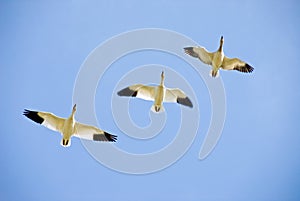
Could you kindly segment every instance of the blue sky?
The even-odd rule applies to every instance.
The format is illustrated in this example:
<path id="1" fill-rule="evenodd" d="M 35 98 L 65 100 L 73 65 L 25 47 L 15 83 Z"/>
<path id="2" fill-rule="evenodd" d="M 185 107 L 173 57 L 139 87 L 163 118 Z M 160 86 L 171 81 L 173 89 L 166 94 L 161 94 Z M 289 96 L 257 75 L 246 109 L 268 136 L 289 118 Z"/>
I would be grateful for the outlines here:
<path id="1" fill-rule="evenodd" d="M 2 173 L 0 196 L 2 200 L 160 200 L 299 200 L 300 170 L 299 108 L 300 94 L 297 88 L 299 77 L 297 72 L 299 52 L 299 1 L 188 1 L 168 0 L 147 2 L 130 0 L 121 2 L 117 1 L 6 1 L 0 1 L 1 46 L 0 76 L 2 124 L 1 131 L 2 139 L 0 156 L 1 162 L 0 169 Z M 112 91 L 117 85 L 118 79 L 135 67 L 154 63 L 169 67 L 187 79 L 195 91 L 200 110 L 199 129 L 191 147 L 182 158 L 168 168 L 151 174 L 139 175 L 126 174 L 109 169 L 93 158 L 78 139 L 72 138 L 72 147 L 66 148 L 60 146 L 60 135 L 27 120 L 22 114 L 24 108 L 47 111 L 66 117 L 70 114 L 73 102 L 73 90 L 80 68 L 90 53 L 104 42 L 121 33 L 143 28 L 159 28 L 173 31 L 185 35 L 211 51 L 217 50 L 220 35 L 225 37 L 224 50 L 228 57 L 238 57 L 250 63 L 255 69 L 254 73 L 249 75 L 233 72 L 220 71 L 226 94 L 226 119 L 221 138 L 212 153 L 204 160 L 198 160 L 199 150 L 204 140 L 209 124 L 211 115 L 209 94 L 204 82 L 184 61 L 163 52 L 147 51 L 130 54 L 113 63 L 99 84 L 95 96 L 95 109 L 99 127 L 118 135 L 120 141 L 115 145 L 129 152 L 138 153 L 153 151 L 163 147 L 173 139 L 179 122 L 180 109 L 178 105 L 166 104 L 167 122 L 163 132 L 156 138 L 146 141 L 131 139 L 120 130 L 114 120 L 110 108 Z M 129 106 L 132 119 L 140 126 L 149 124 L 148 113 L 151 103 L 140 100 L 131 100 Z M 153 83 L 159 82 L 160 71 Z M 171 79 L 166 73 L 166 81 Z M 199 61 L 199 68 L 203 68 Z"/>

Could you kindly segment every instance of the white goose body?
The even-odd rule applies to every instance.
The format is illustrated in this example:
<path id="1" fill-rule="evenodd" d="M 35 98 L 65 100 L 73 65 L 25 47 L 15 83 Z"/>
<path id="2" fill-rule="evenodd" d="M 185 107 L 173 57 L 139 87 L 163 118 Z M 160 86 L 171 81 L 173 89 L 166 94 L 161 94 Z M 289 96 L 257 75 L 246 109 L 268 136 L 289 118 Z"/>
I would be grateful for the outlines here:
<path id="1" fill-rule="evenodd" d="M 70 146 L 71 142 L 70 144 L 69 141 L 72 135 L 76 132 L 75 129 L 75 120 L 74 116 L 76 109 L 76 105 L 74 105 L 72 112 L 72 113 L 69 118 L 67 118 L 64 122 L 63 128 L 62 128 L 60 132 L 61 132 L 63 136 L 61 144 L 63 145 L 61 146 Z"/>
<path id="2" fill-rule="evenodd" d="M 203 62 L 204 63 L 212 66 L 211 75 L 213 77 L 217 77 L 219 69 L 221 68 L 225 70 L 235 70 L 246 73 L 250 73 L 255 69 L 245 62 L 237 58 L 229 58 L 224 55 L 223 48 L 223 46 L 224 40 L 223 35 L 220 40 L 220 44 L 219 49 L 215 52 L 209 52 L 203 47 L 188 47 L 184 48 L 185 53 L 189 55 L 197 58 Z"/>
<path id="3" fill-rule="evenodd" d="M 71 138 L 73 135 L 79 138 L 90 140 L 99 141 L 107 141 L 116 142 L 117 136 L 108 133 L 96 127 L 80 123 L 75 121 L 76 103 L 73 107 L 71 115 L 67 118 L 62 118 L 48 112 L 33 111 L 25 109 L 23 114 L 27 117 L 33 121 L 42 125 L 54 131 L 60 132 L 62 135 L 61 146 L 67 147 L 71 145 Z"/>
<path id="4" fill-rule="evenodd" d="M 136 84 L 125 88 L 119 91 L 118 94 L 120 96 L 124 96 L 135 97 L 140 98 L 145 100 L 154 101 L 153 105 L 152 105 L 151 109 L 153 112 L 157 112 L 164 111 L 163 104 L 163 102 L 173 102 L 181 104 L 192 108 L 193 107 L 192 103 L 188 97 L 184 94 L 184 92 L 179 89 L 175 88 L 175 89 L 166 88 L 164 85 L 164 72 L 162 72 L 161 75 L 161 80 L 160 85 L 156 86 L 148 86 L 140 84 Z"/>
<path id="5" fill-rule="evenodd" d="M 212 68 L 211 74 L 214 78 L 215 77 L 214 75 L 218 76 L 216 75 L 218 75 L 218 71 L 222 64 L 224 58 L 224 54 L 223 51 L 218 51 L 214 53 L 212 61 L 212 65 L 213 69 Z"/>
<path id="6" fill-rule="evenodd" d="M 155 87 L 154 102 L 153 106 L 151 107 L 152 111 L 158 112 L 162 109 L 163 112 L 163 103 L 166 91 L 166 89 L 164 85 L 164 73 L 162 72 L 161 78 L 161 82 L 159 86 Z"/>

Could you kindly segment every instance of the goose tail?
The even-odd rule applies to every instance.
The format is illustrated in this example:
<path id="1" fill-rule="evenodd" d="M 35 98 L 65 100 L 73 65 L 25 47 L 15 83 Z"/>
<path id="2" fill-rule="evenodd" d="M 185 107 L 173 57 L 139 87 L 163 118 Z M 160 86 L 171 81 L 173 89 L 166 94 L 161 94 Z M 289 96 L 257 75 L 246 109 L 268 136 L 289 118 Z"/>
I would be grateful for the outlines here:
<path id="1" fill-rule="evenodd" d="M 64 147 L 69 147 L 71 144 L 71 140 L 69 139 L 64 139 L 64 137 L 61 141 L 61 145 Z"/>
<path id="2" fill-rule="evenodd" d="M 219 71 L 217 70 L 213 70 L 213 68 L 210 72 L 210 76 L 216 78 L 220 77 L 219 76 Z"/>
<path id="3" fill-rule="evenodd" d="M 165 111 L 163 105 L 159 106 L 156 105 L 152 105 L 151 110 L 151 111 L 155 113 L 164 112 Z"/>

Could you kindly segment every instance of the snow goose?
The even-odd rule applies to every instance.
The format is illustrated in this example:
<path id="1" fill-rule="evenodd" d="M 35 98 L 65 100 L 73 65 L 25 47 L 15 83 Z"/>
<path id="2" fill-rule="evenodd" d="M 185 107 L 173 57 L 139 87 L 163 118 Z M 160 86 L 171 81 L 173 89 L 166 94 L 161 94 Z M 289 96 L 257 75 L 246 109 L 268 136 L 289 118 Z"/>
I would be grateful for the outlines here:
<path id="1" fill-rule="evenodd" d="M 223 45 L 224 41 L 223 36 L 221 36 L 219 49 L 215 52 L 209 52 L 203 47 L 185 47 L 184 49 L 185 53 L 191 56 L 195 57 L 199 59 L 204 63 L 212 66 L 211 75 L 212 77 L 216 77 L 219 73 L 218 72 L 219 68 L 221 68 L 225 70 L 236 70 L 245 73 L 251 73 L 254 69 L 253 67 L 241 60 L 237 58 L 229 58 L 224 55 L 223 49 Z"/>
<path id="2" fill-rule="evenodd" d="M 42 125 L 54 131 L 60 132 L 62 135 L 61 146 L 67 147 L 71 145 L 71 138 L 73 135 L 79 138 L 90 140 L 99 141 L 107 141 L 116 142 L 117 136 L 108 133 L 96 127 L 79 123 L 75 121 L 76 103 L 73 107 L 71 115 L 67 118 L 62 118 L 55 115 L 47 112 L 33 111 L 25 109 L 23 115 L 24 115 L 33 121 Z"/>
<path id="3" fill-rule="evenodd" d="M 140 84 L 136 84 L 125 88 L 121 90 L 117 93 L 119 96 L 127 96 L 140 98 L 145 100 L 154 101 L 154 103 L 151 108 L 152 112 L 157 112 L 164 111 L 163 104 L 163 102 L 173 102 L 181 104 L 192 108 L 193 106 L 192 102 L 190 100 L 185 94 L 183 91 L 177 88 L 172 89 L 164 87 L 164 73 L 162 70 L 161 76 L 161 80 L 160 85 L 156 86 L 148 86 Z"/>

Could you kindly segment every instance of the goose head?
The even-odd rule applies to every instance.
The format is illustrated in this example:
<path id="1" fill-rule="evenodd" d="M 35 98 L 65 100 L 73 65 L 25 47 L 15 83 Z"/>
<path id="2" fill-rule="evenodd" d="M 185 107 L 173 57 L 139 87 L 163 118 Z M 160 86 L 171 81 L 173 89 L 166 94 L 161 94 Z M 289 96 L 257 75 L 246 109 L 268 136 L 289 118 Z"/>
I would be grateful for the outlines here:
<path id="1" fill-rule="evenodd" d="M 74 115 L 76 111 L 76 104 L 74 104 L 72 111 L 72 115 Z"/>
<path id="2" fill-rule="evenodd" d="M 221 36 L 220 41 L 219 51 L 222 51 L 224 40 L 223 36 Z"/>
<path id="3" fill-rule="evenodd" d="M 162 71 L 161 76 L 161 84 L 159 85 L 163 86 L 164 84 L 164 71 Z"/>

